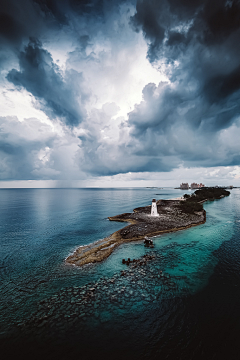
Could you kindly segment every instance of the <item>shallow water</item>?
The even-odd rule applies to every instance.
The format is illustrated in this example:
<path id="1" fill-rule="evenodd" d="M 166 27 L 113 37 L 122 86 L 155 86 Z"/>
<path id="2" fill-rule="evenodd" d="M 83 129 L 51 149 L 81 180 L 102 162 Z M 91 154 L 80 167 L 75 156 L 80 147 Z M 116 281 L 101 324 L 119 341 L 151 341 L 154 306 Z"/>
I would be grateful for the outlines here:
<path id="1" fill-rule="evenodd" d="M 121 245 L 104 263 L 78 268 L 64 265 L 64 258 L 77 247 L 101 239 L 126 225 L 108 221 L 107 216 L 116 215 L 150 203 L 152 198 L 173 198 L 183 194 L 180 190 L 166 189 L 51 189 L 31 190 L 0 190 L 0 226 L 1 240 L 0 261 L 1 289 L 0 317 L 2 349 L 10 356 L 12 345 L 19 346 L 19 355 L 25 358 L 34 356 L 56 358 L 80 355 L 84 359 L 100 356 L 107 358 L 158 358 L 181 359 L 220 358 L 224 352 L 233 356 L 240 350 L 235 334 L 240 325 L 240 312 L 237 307 L 240 285 L 239 268 L 240 190 L 235 188 L 229 197 L 203 205 L 207 213 L 207 223 L 186 230 L 162 235 L 154 238 L 155 249 L 146 249 L 141 242 Z M 122 258 L 141 259 L 147 254 L 155 257 L 144 265 L 133 268 L 122 264 Z M 121 270 L 126 271 L 126 276 L 121 276 Z M 88 298 L 89 291 L 94 294 Z"/>

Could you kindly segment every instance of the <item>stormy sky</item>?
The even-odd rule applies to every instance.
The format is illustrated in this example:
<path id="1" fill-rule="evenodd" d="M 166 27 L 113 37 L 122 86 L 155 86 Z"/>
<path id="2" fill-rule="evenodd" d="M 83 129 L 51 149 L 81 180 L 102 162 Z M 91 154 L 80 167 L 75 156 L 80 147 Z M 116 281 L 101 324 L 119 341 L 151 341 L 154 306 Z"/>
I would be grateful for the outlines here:
<path id="1" fill-rule="evenodd" d="M 25 0 L 0 0 L 0 7 L 0 169 L 0 186 L 169 186 L 179 185 L 183 181 L 194 181 L 203 182 L 207 185 L 239 185 L 240 169 L 240 1 L 232 0 Z"/>

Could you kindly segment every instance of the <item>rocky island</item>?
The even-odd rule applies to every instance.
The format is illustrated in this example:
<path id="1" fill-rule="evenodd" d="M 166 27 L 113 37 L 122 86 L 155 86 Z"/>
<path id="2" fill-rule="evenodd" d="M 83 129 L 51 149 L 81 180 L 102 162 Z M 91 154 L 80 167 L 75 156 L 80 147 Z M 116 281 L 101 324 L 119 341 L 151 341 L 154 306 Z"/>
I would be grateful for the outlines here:
<path id="1" fill-rule="evenodd" d="M 119 245 L 127 242 L 140 240 L 148 236 L 155 236 L 163 233 L 181 230 L 202 224 L 206 221 L 206 213 L 202 205 L 203 201 L 219 199 L 230 194 L 230 192 L 222 188 L 205 188 L 196 191 L 191 195 L 185 194 L 181 200 L 158 200 L 156 203 L 159 216 L 151 216 L 151 206 L 141 207 L 134 209 L 132 213 L 126 213 L 115 216 L 109 218 L 110 221 L 128 222 L 129 225 L 115 232 L 106 238 L 89 245 L 79 247 L 74 253 L 67 257 L 66 263 L 78 266 L 82 266 L 87 264 L 99 262 L 107 258 Z"/>

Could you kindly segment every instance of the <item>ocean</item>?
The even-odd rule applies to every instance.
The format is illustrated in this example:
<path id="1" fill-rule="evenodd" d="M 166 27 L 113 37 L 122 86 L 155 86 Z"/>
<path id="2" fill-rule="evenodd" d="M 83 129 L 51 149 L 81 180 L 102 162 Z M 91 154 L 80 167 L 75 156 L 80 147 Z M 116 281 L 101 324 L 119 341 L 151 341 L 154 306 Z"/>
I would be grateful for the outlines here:
<path id="1" fill-rule="evenodd" d="M 240 335 L 240 189 L 233 189 L 229 197 L 203 204 L 207 214 L 206 223 L 186 230 L 161 235 L 153 238 L 155 247 L 151 249 L 145 248 L 142 241 L 122 245 L 107 259 L 101 263 L 81 268 L 65 265 L 64 259 L 79 246 L 88 244 L 108 236 L 127 224 L 109 221 L 107 217 L 131 211 L 136 207 L 150 205 L 152 199 L 169 199 L 182 196 L 185 191 L 169 188 L 135 188 L 105 189 L 96 188 L 92 189 L 0 189 L 0 353 L 3 359 L 10 359 L 17 356 L 18 359 L 66 359 L 70 357 L 82 359 L 187 359 L 239 359 L 240 353 L 239 333 Z M 140 259 L 147 255 L 152 259 L 144 266 L 132 270 L 122 263 L 123 258 Z M 122 270 L 127 271 L 127 276 L 121 276 Z"/>

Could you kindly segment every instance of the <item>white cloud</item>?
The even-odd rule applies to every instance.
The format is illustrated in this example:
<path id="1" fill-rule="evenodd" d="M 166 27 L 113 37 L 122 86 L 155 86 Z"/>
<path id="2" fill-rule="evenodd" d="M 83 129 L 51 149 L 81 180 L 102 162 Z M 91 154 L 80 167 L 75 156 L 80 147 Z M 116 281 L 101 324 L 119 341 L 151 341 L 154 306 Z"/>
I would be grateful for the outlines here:
<path id="1" fill-rule="evenodd" d="M 33 96 L 27 91 L 23 89 L 20 91 L 16 89 L 12 86 L 5 80 L 2 84 L 0 91 L 1 115 L 2 117 L 11 116 L 18 116 L 19 121 L 23 121 L 26 118 L 33 117 L 37 118 L 41 121 L 48 123 L 51 126 L 52 123 L 44 112 L 37 108 L 37 103 L 35 106 L 35 100 Z"/>

